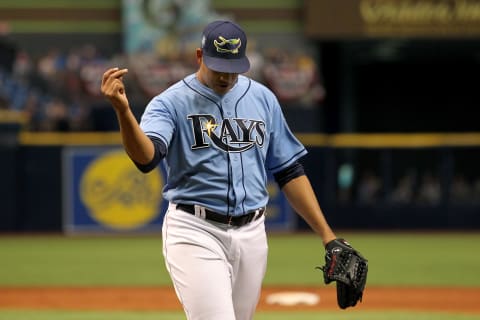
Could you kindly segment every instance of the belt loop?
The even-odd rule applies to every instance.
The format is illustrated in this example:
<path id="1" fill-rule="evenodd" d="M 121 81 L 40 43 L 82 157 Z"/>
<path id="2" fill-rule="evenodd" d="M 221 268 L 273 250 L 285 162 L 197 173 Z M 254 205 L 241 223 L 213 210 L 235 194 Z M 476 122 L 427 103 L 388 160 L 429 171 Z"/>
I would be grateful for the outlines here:
<path id="1" fill-rule="evenodd" d="M 254 220 L 256 220 L 260 218 L 264 213 L 265 215 L 265 208 L 260 208 L 255 211 L 255 215 Z"/>
<path id="2" fill-rule="evenodd" d="M 195 216 L 199 217 L 203 219 L 206 219 L 206 212 L 204 207 L 198 205 L 194 205 Z"/>

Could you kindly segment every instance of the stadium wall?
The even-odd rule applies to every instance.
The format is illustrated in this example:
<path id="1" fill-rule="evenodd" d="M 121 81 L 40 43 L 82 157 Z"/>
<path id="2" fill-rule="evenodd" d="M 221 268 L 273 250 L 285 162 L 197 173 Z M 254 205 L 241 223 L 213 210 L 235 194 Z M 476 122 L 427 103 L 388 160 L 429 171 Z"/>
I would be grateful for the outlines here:
<path id="1" fill-rule="evenodd" d="M 440 164 L 451 162 L 451 153 L 444 151 L 464 147 L 478 155 L 478 133 L 456 135 L 442 134 L 416 135 L 340 135 L 298 134 L 299 138 L 308 146 L 309 154 L 304 160 L 304 164 L 327 217 L 336 228 L 353 229 L 426 229 L 435 230 L 458 229 L 478 229 L 480 225 L 480 206 L 479 202 L 463 203 L 450 203 L 443 193 L 439 202 L 435 204 L 416 203 L 402 204 L 391 204 L 382 192 L 374 202 L 340 201 L 338 174 L 339 160 L 343 151 L 357 149 L 367 149 L 381 160 L 379 164 L 383 171 L 381 178 L 384 182 L 396 170 L 394 166 L 389 167 L 388 157 L 381 153 L 398 150 L 412 152 L 413 156 L 426 149 L 432 151 L 439 162 L 441 181 L 448 181 L 455 166 L 445 167 Z M 64 232 L 66 178 L 64 174 L 65 149 L 73 146 L 82 147 L 94 147 L 105 146 L 120 147 L 118 134 L 89 133 L 79 134 L 35 133 L 21 133 L 18 137 L 17 143 L 3 144 L 0 149 L 0 174 L 2 178 L 0 184 L 2 209 L 0 215 L 0 232 Z M 295 220 L 290 231 L 303 230 L 308 227 L 293 214 Z M 382 188 L 383 192 L 388 188 L 385 183 Z M 436 153 L 440 148 L 443 153 Z"/>

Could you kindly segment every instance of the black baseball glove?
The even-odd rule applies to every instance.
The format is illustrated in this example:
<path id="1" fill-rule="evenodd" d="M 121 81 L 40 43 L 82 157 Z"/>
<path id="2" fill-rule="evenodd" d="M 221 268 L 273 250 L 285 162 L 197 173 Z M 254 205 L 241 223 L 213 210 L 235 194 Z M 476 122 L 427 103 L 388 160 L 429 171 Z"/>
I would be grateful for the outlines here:
<path id="1" fill-rule="evenodd" d="M 365 288 L 368 270 L 368 261 L 344 239 L 339 238 L 331 241 L 326 245 L 325 260 L 325 265 L 321 267 L 316 267 L 323 271 L 325 285 L 336 280 L 337 300 L 339 307 L 343 309 L 355 306 L 357 302 L 362 300 L 363 292 Z"/>

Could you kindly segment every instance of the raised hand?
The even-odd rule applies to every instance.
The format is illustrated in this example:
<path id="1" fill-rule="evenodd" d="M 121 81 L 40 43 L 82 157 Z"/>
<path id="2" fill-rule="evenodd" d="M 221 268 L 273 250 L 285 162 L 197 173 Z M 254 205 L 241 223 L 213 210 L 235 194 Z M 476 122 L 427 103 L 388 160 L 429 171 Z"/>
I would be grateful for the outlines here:
<path id="1" fill-rule="evenodd" d="M 123 113 L 129 109 L 129 104 L 127 96 L 125 90 L 125 86 L 123 82 L 123 76 L 128 73 L 128 69 L 111 68 L 104 73 L 102 78 L 101 89 L 102 94 L 108 99 L 116 111 L 116 112 Z"/>

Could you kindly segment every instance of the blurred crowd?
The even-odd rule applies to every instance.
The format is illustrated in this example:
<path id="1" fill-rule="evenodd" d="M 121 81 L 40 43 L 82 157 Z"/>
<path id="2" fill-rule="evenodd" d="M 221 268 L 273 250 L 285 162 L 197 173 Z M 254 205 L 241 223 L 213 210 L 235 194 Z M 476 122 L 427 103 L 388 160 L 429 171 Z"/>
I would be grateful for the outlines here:
<path id="1" fill-rule="evenodd" d="M 27 119 L 25 129 L 37 131 L 77 131 L 93 129 L 89 121 L 92 104 L 98 98 L 90 94 L 84 73 L 93 65 L 97 64 L 102 65 L 106 62 L 105 58 L 98 55 L 95 47 L 86 45 L 82 47 L 73 49 L 66 53 L 54 48 L 50 49 L 43 56 L 33 57 L 27 52 L 22 50 L 17 51 L 12 66 L 10 70 L 0 70 L 0 96 L 3 102 L 1 108 L 21 112 Z"/>
<path id="2" fill-rule="evenodd" d="M 100 92 L 100 83 L 103 72 L 108 68 L 115 66 L 129 68 L 129 73 L 125 80 L 132 110 L 139 118 L 149 100 L 169 86 L 197 69 L 194 52 L 186 52 L 182 55 L 161 58 L 151 53 L 145 53 L 127 56 L 120 54 L 110 56 L 102 54 L 96 47 L 90 44 L 86 44 L 64 51 L 53 48 L 37 56 L 23 50 L 16 50 L 14 54 L 0 55 L 0 110 L 7 110 L 21 113 L 25 118 L 24 130 L 39 131 L 77 132 L 82 131 L 116 131 L 118 126 L 112 109 Z M 445 202 L 459 204 L 480 204 L 480 179 L 456 173 L 447 184 L 441 182 L 439 177 L 430 172 L 418 173 L 414 170 L 408 171 L 387 188 L 379 175 L 372 170 L 366 170 L 353 182 L 352 168 L 345 167 L 340 169 L 337 193 L 339 203 L 354 203 L 364 205 L 383 203 L 405 205 L 411 204 L 428 205 L 437 205 Z M 251 69 L 246 75 L 266 85 L 275 92 L 285 110 L 290 110 L 290 114 L 298 113 L 298 108 L 309 109 L 318 108 L 325 97 L 325 93 L 319 71 L 314 58 L 310 55 L 298 52 L 291 52 L 276 48 L 257 50 L 254 41 L 249 54 Z"/>
<path id="3" fill-rule="evenodd" d="M 100 93 L 100 83 L 103 72 L 109 67 L 116 66 L 129 68 L 129 74 L 125 79 L 130 100 L 135 113 L 139 116 L 150 99 L 186 75 L 195 71 L 197 67 L 194 52 L 180 56 L 165 58 L 146 53 L 128 56 L 120 54 L 111 56 L 102 55 L 94 45 L 86 44 L 64 51 L 53 48 L 37 57 L 24 50 L 17 50 L 10 68 L 0 67 L 0 109 L 11 110 L 21 112 L 26 118 L 25 129 L 32 131 L 101 131 L 116 130 L 114 117 L 110 112 L 110 107 Z M 315 108 L 323 99 L 325 94 L 315 60 L 312 56 L 303 53 L 293 52 L 272 48 L 261 52 L 253 47 L 249 55 L 253 67 L 246 75 L 267 85 L 276 93 L 283 107 Z"/>
<path id="4" fill-rule="evenodd" d="M 435 174 L 431 171 L 425 171 L 420 174 L 414 169 L 410 169 L 403 175 L 399 177 L 391 188 L 387 188 L 381 176 L 377 174 L 372 170 L 366 170 L 362 172 L 355 187 L 352 185 L 346 186 L 339 183 L 338 194 L 338 202 L 344 204 L 351 203 L 355 203 L 359 205 L 376 205 L 384 203 L 391 205 L 410 205 L 433 206 L 441 205 L 446 203 L 454 205 L 476 205 L 480 204 L 480 177 L 476 178 L 472 176 L 456 172 L 450 180 L 442 182 L 440 176 Z"/>

